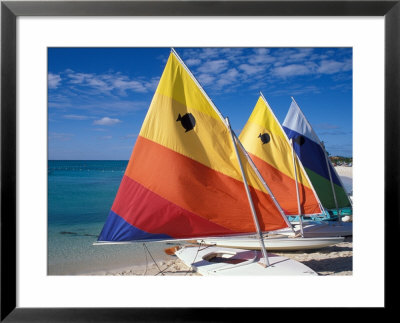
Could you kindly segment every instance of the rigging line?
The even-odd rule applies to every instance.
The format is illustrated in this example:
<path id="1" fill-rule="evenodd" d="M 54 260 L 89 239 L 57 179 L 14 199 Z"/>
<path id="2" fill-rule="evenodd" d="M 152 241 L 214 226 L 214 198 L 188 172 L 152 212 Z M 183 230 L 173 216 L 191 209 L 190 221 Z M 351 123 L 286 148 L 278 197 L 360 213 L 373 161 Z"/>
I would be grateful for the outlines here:
<path id="1" fill-rule="evenodd" d="M 191 271 L 193 270 L 192 267 L 192 266 L 196 259 L 201 247 L 203 242 L 204 242 L 204 240 L 200 240 L 200 243 L 198 249 L 194 258 L 192 262 L 191 261 L 191 266 L 186 273 L 185 276 Z"/>
<path id="2" fill-rule="evenodd" d="M 164 277 L 164 273 L 163 273 L 154 259 L 152 255 L 148 249 L 145 243 L 143 243 L 144 246 L 150 256 L 157 267 L 159 271 L 159 273 L 161 273 Z"/>
<path id="3" fill-rule="evenodd" d="M 145 243 L 143 243 L 144 250 L 146 263 L 145 270 L 145 272 L 141 275 L 146 275 L 148 266 L 148 262 L 147 255 L 145 248 Z"/>
<path id="4" fill-rule="evenodd" d="M 162 274 L 163 273 L 167 271 L 167 269 L 168 269 L 173 266 L 173 263 L 169 265 L 167 265 L 167 267 L 160 272 L 156 274 L 155 276 L 156 276 L 160 273 Z"/>

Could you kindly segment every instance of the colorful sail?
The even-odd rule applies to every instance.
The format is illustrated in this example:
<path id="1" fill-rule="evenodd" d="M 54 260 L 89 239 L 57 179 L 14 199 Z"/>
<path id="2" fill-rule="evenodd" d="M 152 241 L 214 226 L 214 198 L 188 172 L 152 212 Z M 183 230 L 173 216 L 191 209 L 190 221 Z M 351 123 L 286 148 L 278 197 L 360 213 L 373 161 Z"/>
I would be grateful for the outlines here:
<path id="1" fill-rule="evenodd" d="M 147 113 L 111 210 L 98 240 L 100 241 L 163 240 L 254 233 L 255 228 L 238 162 L 229 130 L 221 116 L 187 68 L 172 51 Z M 241 154 L 249 186 L 262 232 L 287 227 L 285 221 L 249 165 L 245 157 Z"/>
<path id="2" fill-rule="evenodd" d="M 300 206 L 300 214 L 307 215 L 322 213 L 318 199 L 301 164 L 295 155 L 297 178 L 297 184 L 293 160 L 292 147 L 285 133 L 270 107 L 262 95 L 260 96 L 248 120 L 239 137 L 243 145 L 248 152 L 260 173 L 268 185 L 276 199 L 286 215 L 298 215 L 299 211 L 296 187 L 298 183 Z"/>
<path id="3" fill-rule="evenodd" d="M 283 123 L 283 127 L 288 137 L 293 139 L 295 150 L 301 161 L 324 208 L 328 209 L 332 209 L 350 207 L 351 203 L 338 175 L 326 155 L 326 153 L 318 137 L 300 109 L 293 99 L 289 110 Z M 330 177 L 332 179 L 335 195 L 333 192 Z M 336 207 L 335 196 L 336 195 L 337 206 Z"/>

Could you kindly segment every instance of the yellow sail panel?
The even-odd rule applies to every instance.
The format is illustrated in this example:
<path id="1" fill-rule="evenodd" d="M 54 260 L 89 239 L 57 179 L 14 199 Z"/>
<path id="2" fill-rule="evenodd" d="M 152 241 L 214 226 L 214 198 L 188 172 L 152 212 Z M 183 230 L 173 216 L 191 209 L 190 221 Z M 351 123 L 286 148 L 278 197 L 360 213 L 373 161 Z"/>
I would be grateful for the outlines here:
<path id="1" fill-rule="evenodd" d="M 216 119 L 197 110 L 187 108 L 186 106 L 163 95 L 156 94 L 153 100 L 150 109 L 157 112 L 150 118 L 146 118 L 141 130 L 140 136 L 162 145 L 174 151 L 199 162 L 212 169 L 241 181 L 241 175 L 238 167 L 234 167 L 232 161 L 235 157 L 232 153 L 233 147 L 228 130 L 220 118 Z M 215 140 L 216 136 L 221 140 Z"/>
<path id="2" fill-rule="evenodd" d="M 294 172 L 291 146 L 287 139 L 287 138 L 280 125 L 276 119 L 272 111 L 265 101 L 260 97 L 248 121 L 240 134 L 239 138 L 247 151 L 268 163 L 286 175 L 294 179 Z M 311 186 L 301 167 L 298 164 L 298 177 L 302 180 L 301 183 L 310 188 Z"/>
<path id="3" fill-rule="evenodd" d="M 150 140 L 203 164 L 212 169 L 237 180 L 242 181 L 239 165 L 237 163 L 233 145 L 228 128 L 210 104 L 203 93 L 192 79 L 188 73 L 175 56 L 171 54 L 161 79 L 140 132 L 140 136 Z M 173 87 L 170 83 L 176 84 Z"/>
<path id="4" fill-rule="evenodd" d="M 282 139 L 283 140 L 287 141 L 285 134 L 276 119 L 272 111 L 263 99 L 264 98 L 260 97 L 257 102 L 254 108 L 252 113 L 249 118 L 247 124 L 253 124 L 257 125 L 261 128 L 263 128 L 274 134 L 274 136 Z M 243 130 L 242 133 L 243 135 Z"/>
<path id="5" fill-rule="evenodd" d="M 295 169 L 293 163 L 293 155 L 291 145 L 272 111 L 264 99 L 260 97 L 248 121 L 242 131 L 239 137 L 244 147 L 250 155 L 262 176 L 285 213 L 289 215 L 299 214 L 299 210 L 297 200 Z M 318 199 L 315 194 L 313 188 L 296 156 L 295 160 L 301 208 L 300 212 L 303 214 L 313 214 L 321 212 Z"/>
<path id="6" fill-rule="evenodd" d="M 170 98 L 177 102 L 182 104 L 192 111 L 196 110 L 220 121 L 220 118 L 215 110 L 210 104 L 207 98 L 188 72 L 182 65 L 175 55 L 171 54 L 169 58 L 162 77 L 156 90 L 156 94 L 160 94 Z"/>
<path id="7" fill-rule="evenodd" d="M 239 137 L 243 145 L 247 151 L 268 163 L 272 166 L 291 178 L 294 178 L 293 165 L 293 161 L 289 158 L 291 153 L 288 146 L 287 140 L 266 129 L 266 127 L 262 127 L 255 123 L 248 122 L 243 129 Z M 270 142 L 263 144 L 261 136 L 264 135 L 265 140 L 269 140 Z M 281 153 L 285 150 L 289 155 Z"/>

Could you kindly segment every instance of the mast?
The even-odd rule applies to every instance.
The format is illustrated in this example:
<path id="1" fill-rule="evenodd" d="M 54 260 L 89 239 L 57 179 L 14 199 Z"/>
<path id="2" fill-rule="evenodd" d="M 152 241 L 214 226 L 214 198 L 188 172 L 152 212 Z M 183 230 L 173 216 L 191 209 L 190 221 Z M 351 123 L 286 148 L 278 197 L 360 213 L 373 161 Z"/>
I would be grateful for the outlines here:
<path id="1" fill-rule="evenodd" d="M 276 200 L 269 188 L 268 187 L 268 192 L 270 193 L 273 198 L 274 202 L 278 205 L 278 209 L 279 209 L 286 222 L 290 228 L 291 228 L 293 233 L 295 234 L 295 232 L 294 228 L 292 224 L 288 219 L 282 208 L 281 208 L 279 204 Z M 286 134 L 282 128 L 280 124 L 272 110 L 271 109 L 271 113 L 273 117 L 274 117 L 276 122 L 279 126 L 286 139 L 288 140 L 288 138 Z M 267 107 L 271 107 L 270 106 L 266 99 L 261 91 L 260 90 L 260 95 L 263 100 L 267 106 Z M 260 175 L 257 169 L 256 173 L 261 177 L 261 173 Z M 263 186 L 267 186 L 267 185 L 264 180 L 263 182 L 265 185 Z"/>
<path id="2" fill-rule="evenodd" d="M 302 215 L 300 199 L 299 190 L 298 180 L 297 176 L 296 157 L 295 150 L 294 152 L 293 137 L 290 141 L 290 142 L 292 149 L 293 164 L 295 179 L 296 187 L 297 201 L 298 205 L 298 209 L 300 225 L 300 229 L 302 237 L 304 237 L 303 226 Z"/>
<path id="3" fill-rule="evenodd" d="M 304 175 L 307 179 L 313 192 L 314 196 L 318 203 L 321 212 L 322 214 L 324 209 L 318 195 L 306 171 L 305 170 L 303 165 L 299 158 L 297 158 L 298 162 L 299 162 L 300 168 L 303 172 Z M 276 117 L 272 110 L 271 111 L 271 113 L 273 117 L 274 117 L 276 122 L 279 126 L 282 132 L 288 143 L 292 145 L 292 149 L 293 149 L 293 145 L 291 143 L 286 133 L 283 129 L 281 124 L 277 118 Z M 271 109 L 270 105 L 266 99 L 261 91 L 260 90 L 260 95 L 263 100 L 267 106 Z M 294 233 L 294 229 L 293 226 L 289 220 L 290 226 Z M 294 101 L 294 97 L 291 97 L 293 101 Z M 299 218 L 301 213 L 299 211 Z"/>
<path id="4" fill-rule="evenodd" d="M 299 157 L 297 156 L 298 163 L 304 175 L 308 181 L 312 190 L 314 194 L 314 196 L 318 203 L 321 213 L 322 215 L 324 209 L 321 202 L 319 197 L 307 173 L 304 168 L 304 166 L 301 161 Z M 273 116 L 274 116 L 277 123 L 282 131 L 283 134 L 289 144 L 290 144 L 290 141 L 286 133 L 282 127 L 281 123 L 279 122 L 274 113 L 273 112 Z M 260 90 L 260 94 L 263 99 L 267 105 L 268 106 L 270 107 L 269 103 L 267 101 L 263 95 L 261 91 Z M 293 101 L 295 100 L 293 99 L 295 98 L 291 97 Z"/>
<path id="5" fill-rule="evenodd" d="M 285 214 L 279 203 L 276 199 L 271 190 L 259 172 L 253 161 L 249 155 L 236 135 L 236 134 L 232 131 L 239 146 L 246 157 L 252 168 L 263 185 L 264 187 L 268 192 L 271 197 L 272 200 L 279 211 L 282 217 L 285 221 L 286 223 L 292 230 L 295 233 L 293 226 Z"/>
<path id="6" fill-rule="evenodd" d="M 326 152 L 324 144 L 319 140 L 318 136 L 316 136 L 316 138 L 324 153 L 326 163 L 331 185 L 333 195 L 335 203 L 336 208 L 338 213 L 338 221 L 341 222 L 339 212 L 338 201 L 337 203 L 336 193 L 334 189 L 334 185 L 330 167 L 329 167 L 331 164 Z M 343 188 L 344 186 L 339 176 L 336 171 L 332 166 L 337 178 L 342 186 Z M 303 116 L 307 123 L 310 127 L 313 132 L 314 132 L 311 126 L 311 125 L 303 113 Z M 292 101 L 296 104 L 299 110 L 301 111 L 299 106 L 293 97 L 291 97 Z M 349 202 L 352 206 L 351 200 L 347 197 L 349 201 Z"/>
<path id="7" fill-rule="evenodd" d="M 321 146 L 323 150 L 325 158 L 327 168 L 330 180 L 332 191 L 336 208 L 337 209 L 338 221 L 340 224 L 341 220 L 338 204 L 336 196 L 336 191 L 335 193 L 334 185 L 333 181 L 332 176 L 329 165 L 329 161 L 325 147 L 323 143 L 321 143 Z"/>
<path id="8" fill-rule="evenodd" d="M 266 262 L 266 267 L 270 266 L 262 234 L 259 224 L 256 212 L 254 206 L 253 202 L 248 186 L 246 178 L 240 158 L 239 153 L 236 146 L 235 140 L 228 118 L 226 118 L 226 125 L 227 125 L 230 132 L 232 141 L 238 161 L 240 168 L 243 180 L 244 185 L 247 195 L 252 214 L 256 229 L 260 242 L 261 249 Z"/>
<path id="9" fill-rule="evenodd" d="M 244 184 L 252 213 L 256 228 L 257 233 L 260 239 L 260 243 L 262 252 L 266 262 L 266 267 L 270 266 L 261 231 L 258 221 L 254 206 L 248 186 L 243 167 L 241 163 L 239 154 L 236 146 L 235 141 L 232 130 L 230 126 L 228 118 L 224 119 L 224 118 L 219 111 L 197 80 L 187 67 L 186 65 L 172 47 L 171 50 L 181 63 L 182 65 L 197 85 L 211 105 L 216 112 L 227 127 L 230 132 L 234 148 L 237 156 L 243 179 Z"/>

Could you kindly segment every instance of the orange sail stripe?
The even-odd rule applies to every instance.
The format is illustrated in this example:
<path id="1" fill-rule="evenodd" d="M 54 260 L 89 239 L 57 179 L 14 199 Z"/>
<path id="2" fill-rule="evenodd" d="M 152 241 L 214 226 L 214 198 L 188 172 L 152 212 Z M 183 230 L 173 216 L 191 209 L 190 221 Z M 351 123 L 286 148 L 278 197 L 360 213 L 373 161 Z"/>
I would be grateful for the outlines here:
<path id="1" fill-rule="evenodd" d="M 287 215 L 298 215 L 298 208 L 297 199 L 287 198 L 287 196 L 296 196 L 296 181 L 253 154 L 249 153 L 250 156 L 254 162 L 261 175 L 268 184 L 272 192 L 282 208 Z M 303 214 L 316 214 L 320 212 L 319 204 L 315 197 L 313 191 L 309 188 L 299 183 L 299 190 L 301 210 Z"/>
<path id="2" fill-rule="evenodd" d="M 190 238 L 203 235 L 212 236 L 227 235 L 236 233 L 217 225 L 214 223 L 185 210 L 164 199 L 136 182 L 127 176 L 124 176 L 112 207 L 112 211 L 134 227 L 151 234 L 158 234 L 167 235 L 172 238 Z"/>
<path id="3" fill-rule="evenodd" d="M 230 230 L 237 232 L 254 232 L 255 228 L 244 187 L 242 182 L 211 169 L 196 161 L 143 137 L 139 136 L 136 143 L 131 159 L 127 167 L 125 175 L 167 200 L 184 209 Z M 287 226 L 284 220 L 274 205 L 269 195 L 250 187 L 251 192 L 260 223 L 260 227 L 264 231 L 280 229 Z"/>
<path id="4" fill-rule="evenodd" d="M 231 177 L 242 180 L 238 164 L 232 163 L 233 146 L 228 129 L 220 120 L 212 117 L 207 113 L 187 107 L 174 99 L 167 96 L 156 93 L 153 98 L 151 108 L 156 110 L 156 117 L 146 119 L 139 134 L 140 136 L 162 145 L 183 155 L 199 162 L 206 166 Z M 196 122 L 195 127 L 189 131 L 185 130 L 181 123 L 177 121 L 178 115 L 183 116 L 188 112 L 195 118 Z"/>

